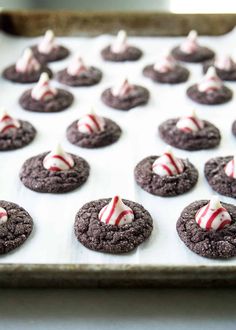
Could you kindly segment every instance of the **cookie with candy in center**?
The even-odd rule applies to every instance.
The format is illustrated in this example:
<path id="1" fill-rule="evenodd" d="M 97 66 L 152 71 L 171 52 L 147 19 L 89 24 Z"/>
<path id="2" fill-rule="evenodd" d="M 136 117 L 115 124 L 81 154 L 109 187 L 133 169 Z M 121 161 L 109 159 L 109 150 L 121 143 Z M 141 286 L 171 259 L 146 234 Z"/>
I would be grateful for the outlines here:
<path id="1" fill-rule="evenodd" d="M 213 60 L 207 61 L 203 63 L 203 73 L 206 73 L 209 68 L 209 67 L 214 66 L 215 69 L 217 74 L 220 78 L 221 79 L 227 81 L 236 81 L 236 64 L 234 60 L 229 56 L 225 55 L 226 56 L 221 55 L 223 56 L 218 56 Z"/>
<path id="2" fill-rule="evenodd" d="M 146 240 L 150 236 L 153 229 L 153 221 L 151 216 L 147 210 L 141 205 L 132 201 L 122 199 L 118 196 L 116 196 L 111 199 L 101 199 L 89 202 L 82 207 L 76 214 L 74 228 L 75 234 L 77 238 L 85 247 L 98 252 L 104 252 L 114 254 L 118 254 L 130 252 L 136 248 Z"/>

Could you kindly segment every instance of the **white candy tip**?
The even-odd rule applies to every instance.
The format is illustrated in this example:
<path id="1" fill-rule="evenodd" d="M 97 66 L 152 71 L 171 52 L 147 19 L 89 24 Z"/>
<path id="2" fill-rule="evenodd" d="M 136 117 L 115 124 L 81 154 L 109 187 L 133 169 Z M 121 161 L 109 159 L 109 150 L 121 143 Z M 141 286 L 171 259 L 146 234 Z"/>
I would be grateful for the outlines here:
<path id="1" fill-rule="evenodd" d="M 172 149 L 170 146 L 167 146 L 164 152 L 165 153 L 171 154 L 172 155 L 173 154 Z"/>
<path id="2" fill-rule="evenodd" d="M 206 74 L 208 76 L 217 76 L 215 67 L 214 66 L 210 66 L 207 71 Z"/>
<path id="3" fill-rule="evenodd" d="M 127 35 L 126 31 L 124 30 L 119 30 L 117 34 L 118 37 L 126 37 Z"/>
<path id="4" fill-rule="evenodd" d="M 29 57 L 33 55 L 33 53 L 31 49 L 32 48 L 26 48 L 25 50 L 24 48 L 23 55 L 24 56 Z"/>
<path id="5" fill-rule="evenodd" d="M 45 32 L 45 36 L 50 38 L 53 37 L 54 37 L 54 33 L 53 30 L 50 29 Z"/>
<path id="6" fill-rule="evenodd" d="M 209 202 L 211 210 L 212 209 L 216 209 L 222 206 L 221 205 L 218 195 L 217 197 L 217 195 L 213 195 L 210 200 Z"/>
<path id="7" fill-rule="evenodd" d="M 195 30 L 191 30 L 188 35 L 189 38 L 191 38 L 195 39 L 198 35 L 197 31 Z"/>
<path id="8" fill-rule="evenodd" d="M 93 106 L 90 108 L 90 109 L 89 113 L 93 115 L 95 115 L 95 110 Z"/>
<path id="9" fill-rule="evenodd" d="M 53 153 L 58 154 L 63 154 L 64 152 L 64 151 L 60 143 L 59 143 L 54 147 L 53 152 Z"/>
<path id="10" fill-rule="evenodd" d="M 41 73 L 39 81 L 49 81 L 49 78 L 48 73 L 44 72 L 42 73 Z"/>

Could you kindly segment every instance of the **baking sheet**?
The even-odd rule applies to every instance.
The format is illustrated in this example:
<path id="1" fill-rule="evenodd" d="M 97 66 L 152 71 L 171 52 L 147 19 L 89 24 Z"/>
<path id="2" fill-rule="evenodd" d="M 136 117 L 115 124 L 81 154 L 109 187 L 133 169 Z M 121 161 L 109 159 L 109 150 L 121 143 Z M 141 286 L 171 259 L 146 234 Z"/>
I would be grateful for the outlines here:
<path id="1" fill-rule="evenodd" d="M 203 176 L 204 163 L 211 157 L 235 153 L 236 140 L 231 133 L 231 125 L 236 116 L 235 99 L 228 104 L 212 107 L 195 104 L 185 96 L 185 88 L 201 78 L 201 65 L 186 64 L 192 73 L 188 82 L 174 86 L 155 84 L 142 76 L 142 70 L 145 65 L 154 62 L 159 50 L 171 48 L 180 42 L 183 38 L 139 37 L 130 37 L 130 42 L 141 48 L 144 52 L 142 59 L 133 63 L 106 63 L 100 58 L 100 50 L 112 40 L 112 36 L 104 35 L 96 38 L 70 37 L 57 39 L 73 52 L 79 51 L 88 64 L 92 64 L 102 69 L 104 75 L 101 83 L 93 87 L 85 88 L 67 88 L 75 95 L 75 101 L 72 107 L 60 113 L 52 114 L 41 114 L 31 113 L 21 109 L 17 102 L 21 93 L 32 85 L 13 84 L 0 78 L 1 105 L 16 118 L 28 120 L 37 128 L 38 134 L 34 142 L 25 148 L 15 151 L 0 153 L 0 198 L 17 203 L 25 208 L 32 215 L 35 225 L 33 234 L 22 247 L 5 256 L 0 256 L 0 263 L 25 263 L 62 264 L 68 263 L 89 264 L 139 264 L 188 266 L 201 265 L 236 265 L 236 259 L 224 261 L 208 260 L 196 255 L 187 249 L 176 233 L 175 224 L 182 209 L 191 202 L 198 199 L 209 198 L 213 192 Z M 133 169 L 137 162 L 149 155 L 157 155 L 163 152 L 166 146 L 157 135 L 157 126 L 166 119 L 182 115 L 191 107 L 195 108 L 198 116 L 211 121 L 221 129 L 222 139 L 220 147 L 214 150 L 190 152 L 173 149 L 176 156 L 189 158 L 199 171 L 199 180 L 196 187 L 190 192 L 181 196 L 170 198 L 155 197 L 141 190 L 135 183 L 133 177 Z M 73 228 L 75 214 L 84 203 L 99 198 L 110 197 L 116 194 L 140 203 L 151 213 L 154 221 L 154 229 L 150 239 L 133 252 L 125 255 L 115 256 L 91 251 L 82 246 L 75 238 Z M 23 186 L 18 177 L 20 167 L 26 159 L 41 152 L 48 150 L 60 141 L 66 151 L 83 156 L 91 165 L 91 174 L 86 184 L 76 191 L 60 195 L 40 194 L 29 190 Z M 73 146 L 66 140 L 65 131 L 70 123 L 89 111 L 92 105 L 98 114 L 109 117 L 117 122 L 123 129 L 123 135 L 117 144 L 98 150 L 87 150 Z M 108 108 L 99 100 L 103 90 L 124 78 L 128 77 L 133 82 L 145 86 L 150 90 L 151 96 L 148 105 L 136 108 L 126 113 Z M 35 43 L 38 39 L 15 37 L 0 34 L 1 55 L 0 70 L 14 62 L 24 48 Z M 201 41 L 218 52 L 235 53 L 236 30 L 227 35 L 216 37 L 201 37 Z M 70 58 L 50 65 L 55 72 L 67 65 Z M 233 199 L 221 197 L 223 202 L 236 203 Z M 226 83 L 231 88 L 236 92 L 236 83 Z M 56 87 L 60 85 L 53 81 Z"/>

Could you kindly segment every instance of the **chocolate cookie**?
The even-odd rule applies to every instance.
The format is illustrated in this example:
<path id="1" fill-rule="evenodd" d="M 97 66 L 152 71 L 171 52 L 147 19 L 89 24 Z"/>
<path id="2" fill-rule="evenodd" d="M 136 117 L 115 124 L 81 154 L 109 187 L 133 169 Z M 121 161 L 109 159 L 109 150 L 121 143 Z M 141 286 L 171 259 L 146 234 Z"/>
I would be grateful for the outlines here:
<path id="1" fill-rule="evenodd" d="M 219 145 L 221 138 L 220 132 L 218 128 L 208 121 L 203 120 L 204 125 L 203 129 L 197 131 L 189 132 L 184 132 L 178 129 L 176 126 L 177 123 L 180 118 L 175 118 L 167 120 L 160 125 L 158 129 L 160 137 L 168 144 L 177 148 L 191 151 L 196 150 L 200 150 L 213 148 Z"/>
<path id="2" fill-rule="evenodd" d="M 111 46 L 108 46 L 102 50 L 101 53 L 103 59 L 107 61 L 118 62 L 131 61 L 135 61 L 139 59 L 142 55 L 142 51 L 141 50 L 137 48 L 132 46 L 128 46 L 125 51 L 117 53 L 116 53 L 111 50 Z"/>
<path id="3" fill-rule="evenodd" d="M 26 110 L 36 112 L 42 112 L 46 113 L 59 112 L 64 110 L 70 106 L 73 103 L 74 97 L 70 92 L 62 89 L 57 89 L 57 94 L 53 99 L 45 100 L 47 101 L 36 100 L 31 97 L 31 93 L 32 89 L 30 89 L 23 93 L 19 100 L 20 105 Z"/>
<path id="4" fill-rule="evenodd" d="M 8 216 L 8 221 L 0 225 L 0 254 L 5 254 L 15 249 L 23 244 L 27 239 L 31 233 L 33 228 L 33 221 L 31 217 L 27 211 L 21 207 L 14 203 L 1 200 L 0 203 L 0 207 L 4 208 L 7 212 Z"/>
<path id="5" fill-rule="evenodd" d="M 233 156 L 229 156 L 225 157 L 219 157 L 213 158 L 207 161 L 205 165 L 204 170 L 205 176 L 212 189 L 223 195 L 231 197 L 236 198 L 236 179 L 235 179 L 231 177 L 227 176 L 224 170 L 225 167 L 228 162 L 233 159 Z"/>
<path id="6" fill-rule="evenodd" d="M 107 118 L 103 118 L 105 119 L 105 125 L 104 130 L 97 133 L 88 134 L 79 132 L 77 126 L 78 121 L 77 120 L 72 123 L 67 129 L 67 138 L 71 143 L 76 145 L 77 146 L 85 148 L 97 148 L 107 146 L 114 143 L 120 138 L 121 132 L 122 132 L 120 127 L 113 121 Z"/>
<path id="7" fill-rule="evenodd" d="M 124 203 L 134 211 L 134 222 L 122 226 L 110 225 L 104 223 L 99 220 L 98 215 L 100 211 L 105 205 L 109 203 L 111 199 L 101 199 L 99 200 L 91 201 L 83 206 L 76 215 L 74 227 L 76 237 L 84 246 L 92 250 L 115 254 L 126 253 L 132 251 L 149 237 L 153 228 L 153 221 L 148 211 L 144 207 L 137 203 L 128 200 L 124 200 Z"/>
<path id="8" fill-rule="evenodd" d="M 208 93 L 204 92 L 200 92 L 198 89 L 198 85 L 194 83 L 194 85 L 188 88 L 187 90 L 187 94 L 189 98 L 196 102 L 201 104 L 212 105 L 222 104 L 227 102 L 231 100 L 233 95 L 233 93 L 228 87 L 224 86 L 219 90 L 213 90 L 212 92 Z"/>
<path id="9" fill-rule="evenodd" d="M 58 46 L 54 48 L 53 49 L 50 53 L 46 54 L 42 53 L 39 52 L 38 47 L 37 45 L 33 46 L 31 48 L 35 57 L 37 58 L 39 62 L 44 63 L 58 61 L 62 60 L 69 56 L 69 50 L 63 46 Z"/>
<path id="10" fill-rule="evenodd" d="M 0 151 L 6 151 L 18 149 L 23 147 L 27 145 L 33 141 L 35 137 L 36 133 L 36 129 L 27 121 L 19 120 L 20 126 L 20 127 L 16 129 L 12 129 L 8 130 L 4 133 L 0 132 Z"/>
<path id="11" fill-rule="evenodd" d="M 63 171 L 50 171 L 44 168 L 43 164 L 43 160 L 48 153 L 46 152 L 31 158 L 25 161 L 21 169 L 20 174 L 20 178 L 24 185 L 28 188 L 32 190 L 37 192 L 48 193 L 63 193 L 68 192 L 74 190 L 82 185 L 88 178 L 90 169 L 89 165 L 83 158 L 73 155 L 72 156 L 75 164 L 73 168 Z"/>
<path id="12" fill-rule="evenodd" d="M 236 64 L 235 67 L 231 70 L 224 70 L 220 69 L 214 65 L 214 61 L 208 61 L 204 63 L 203 64 L 203 73 L 206 73 L 210 66 L 211 67 L 215 67 L 216 72 L 219 77 L 223 80 L 228 81 L 236 81 Z"/>
<path id="13" fill-rule="evenodd" d="M 208 231 L 201 228 L 197 223 L 195 219 L 195 216 L 198 210 L 209 202 L 208 200 L 199 200 L 188 205 L 182 212 L 176 226 L 178 234 L 180 238 L 190 250 L 197 254 L 201 255 L 202 257 L 222 259 L 236 256 L 236 207 L 230 204 L 222 203 L 222 205 L 229 213 L 232 219 L 232 223 L 227 227 L 220 230 L 210 230 Z"/>
<path id="14" fill-rule="evenodd" d="M 15 68 L 15 65 L 12 65 L 10 66 L 4 70 L 2 74 L 4 78 L 13 82 L 22 83 L 33 83 L 38 81 L 40 77 L 41 73 L 46 72 L 50 78 L 54 75 L 53 74 L 51 70 L 46 66 L 45 65 L 41 65 L 40 69 L 37 71 L 35 71 L 28 73 L 17 72 Z"/>
<path id="15" fill-rule="evenodd" d="M 176 60 L 181 61 L 193 63 L 197 63 L 206 61 L 212 59 L 215 55 L 215 53 L 213 51 L 206 47 L 201 47 L 200 45 L 197 51 L 190 54 L 183 52 L 179 46 L 176 46 L 171 52 L 171 53 Z"/>
<path id="16" fill-rule="evenodd" d="M 164 197 L 168 197 L 180 195 L 188 191 L 194 187 L 197 182 L 198 178 L 198 172 L 194 165 L 187 160 L 182 159 L 184 165 L 184 169 L 183 173 L 173 176 L 160 176 L 152 171 L 152 167 L 153 163 L 159 156 L 149 156 L 144 159 L 137 164 L 134 171 L 135 180 L 140 187 L 151 194 Z"/>
<path id="17" fill-rule="evenodd" d="M 56 78 L 59 82 L 67 85 L 76 87 L 81 86 L 79 87 L 87 86 L 91 86 L 96 84 L 99 83 L 102 77 L 102 73 L 99 69 L 92 66 L 90 67 L 89 67 L 87 71 L 81 73 L 81 74 L 77 76 L 73 76 L 68 74 L 66 69 L 60 71 L 56 74 Z"/>
<path id="18" fill-rule="evenodd" d="M 179 65 L 176 66 L 175 69 L 167 72 L 160 72 L 154 69 L 154 65 L 147 65 L 143 70 L 143 75 L 147 77 L 156 82 L 171 84 L 176 84 L 184 82 L 188 80 L 189 74 L 189 70 Z"/>
<path id="19" fill-rule="evenodd" d="M 102 100 L 106 105 L 115 109 L 124 110 L 129 110 L 137 106 L 146 104 L 148 102 L 149 98 L 149 91 L 145 88 L 141 86 L 135 85 L 134 86 L 134 91 L 131 95 L 125 96 L 121 98 L 121 97 L 114 96 L 112 93 L 111 88 L 106 89 L 102 94 L 101 97 Z"/>
<path id="20" fill-rule="evenodd" d="M 232 125 L 232 132 L 235 137 L 236 135 L 236 120 L 235 120 Z"/>

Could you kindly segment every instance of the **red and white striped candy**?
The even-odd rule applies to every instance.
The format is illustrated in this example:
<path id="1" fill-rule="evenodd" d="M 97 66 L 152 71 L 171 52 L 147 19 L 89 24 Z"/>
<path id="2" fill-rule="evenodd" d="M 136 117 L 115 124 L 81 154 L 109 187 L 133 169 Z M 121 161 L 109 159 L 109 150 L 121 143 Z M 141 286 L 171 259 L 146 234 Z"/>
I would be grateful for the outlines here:
<path id="1" fill-rule="evenodd" d="M 227 211 L 221 204 L 217 196 L 213 196 L 209 202 L 209 203 L 204 206 L 198 210 L 196 214 L 195 219 L 198 225 L 202 228 L 206 230 L 218 230 L 222 229 L 230 224 L 232 220 L 230 215 Z"/>
<path id="2" fill-rule="evenodd" d="M 196 132 L 200 130 L 204 127 L 204 125 L 203 121 L 196 117 L 195 111 L 192 111 L 192 114 L 188 116 L 184 116 L 178 120 L 177 124 L 176 122 L 176 127 L 180 130 L 187 133 Z"/>
<path id="3" fill-rule="evenodd" d="M 119 196 L 114 196 L 116 197 L 113 197 L 109 204 L 103 207 L 99 213 L 99 220 L 104 223 L 110 225 L 114 225 L 121 226 L 130 223 L 134 220 L 134 214 L 131 208 L 124 204 L 122 200 Z"/>
<path id="4" fill-rule="evenodd" d="M 43 38 L 39 44 L 38 47 L 38 51 L 43 54 L 48 54 L 56 47 L 55 40 L 55 36 L 53 31 L 51 30 L 47 30 Z"/>
<path id="5" fill-rule="evenodd" d="M 214 63 L 215 67 L 217 67 L 219 69 L 226 71 L 231 71 L 234 67 L 235 69 L 235 64 L 231 57 L 228 55 L 224 55 L 226 56 L 217 56 Z"/>
<path id="6" fill-rule="evenodd" d="M 0 225 L 5 224 L 3 223 L 7 222 L 8 218 L 7 212 L 4 208 L 0 207 Z"/>
<path id="7" fill-rule="evenodd" d="M 127 35 L 126 31 L 122 30 L 121 29 L 118 33 L 116 38 L 111 46 L 111 48 L 112 52 L 116 53 L 120 53 L 124 52 L 127 48 L 128 47 L 127 42 Z"/>
<path id="8" fill-rule="evenodd" d="M 168 148 L 166 152 L 163 155 L 156 159 L 152 166 L 152 169 L 154 173 L 159 175 L 160 176 L 172 176 L 180 174 L 184 171 L 184 165 L 181 159 L 175 157 L 172 152 L 170 148 Z"/>
<path id="9" fill-rule="evenodd" d="M 112 88 L 111 93 L 116 97 L 123 97 L 129 95 L 134 89 L 133 85 L 129 83 L 128 79 L 126 79 L 122 81 L 122 83 Z"/>
<path id="10" fill-rule="evenodd" d="M 39 70 L 41 66 L 37 59 L 35 58 L 31 49 L 30 48 L 26 48 L 28 49 L 25 49 L 22 55 L 17 61 L 15 67 L 16 71 L 19 72 L 24 73 L 28 73 Z"/>
<path id="11" fill-rule="evenodd" d="M 197 51 L 199 47 L 197 40 L 197 36 L 198 36 L 197 32 L 195 30 L 191 30 L 193 31 L 190 31 L 186 39 L 180 46 L 181 51 L 185 53 L 189 54 L 193 53 Z"/>
<path id="12" fill-rule="evenodd" d="M 74 161 L 72 157 L 63 150 L 59 144 L 53 151 L 52 151 L 44 158 L 43 163 L 44 168 L 49 170 L 50 171 L 63 171 L 71 169 L 74 165 Z"/>
<path id="13" fill-rule="evenodd" d="M 214 67 L 212 66 L 213 67 L 209 67 L 209 68 L 202 80 L 198 85 L 198 90 L 201 92 L 210 93 L 213 91 L 218 90 L 222 88 L 222 82 L 220 78 L 218 76 Z"/>
<path id="14" fill-rule="evenodd" d="M 43 73 L 42 73 L 39 80 L 31 92 L 31 97 L 36 100 L 41 101 L 45 101 L 43 102 L 53 99 L 57 94 L 57 90 L 49 85 L 49 80 L 50 82 L 48 74 L 45 72 Z"/>
<path id="15" fill-rule="evenodd" d="M 155 62 L 154 66 L 154 70 L 163 73 L 173 71 L 176 66 L 176 62 L 174 58 L 169 54 L 168 54 L 161 57 Z"/>
<path id="16" fill-rule="evenodd" d="M 0 133 L 5 133 L 9 130 L 12 129 L 16 129 L 20 127 L 20 122 L 17 120 L 13 118 L 4 111 L 0 116 Z"/>
<path id="17" fill-rule="evenodd" d="M 67 73 L 72 76 L 78 76 L 88 71 L 88 67 L 85 64 L 82 58 L 78 55 L 76 55 L 71 61 L 68 66 L 67 69 Z"/>
<path id="18" fill-rule="evenodd" d="M 78 127 L 78 131 L 82 133 L 89 134 L 97 133 L 103 131 L 105 126 L 105 121 L 103 117 L 99 116 L 94 113 L 89 113 L 91 114 L 87 114 L 78 120 L 77 127 Z"/>
<path id="19" fill-rule="evenodd" d="M 236 179 L 236 156 L 234 156 L 232 160 L 229 161 L 226 165 L 224 169 L 226 175 L 232 178 Z"/>

